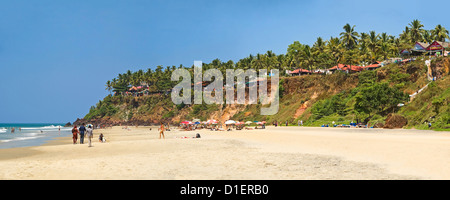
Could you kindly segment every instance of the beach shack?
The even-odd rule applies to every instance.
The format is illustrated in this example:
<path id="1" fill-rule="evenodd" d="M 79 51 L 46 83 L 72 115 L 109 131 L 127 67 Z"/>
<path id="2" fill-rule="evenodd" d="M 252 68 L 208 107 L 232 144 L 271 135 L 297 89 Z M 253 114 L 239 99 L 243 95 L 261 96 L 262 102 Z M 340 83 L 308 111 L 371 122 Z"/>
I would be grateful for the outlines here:
<path id="1" fill-rule="evenodd" d="M 422 52 L 426 51 L 426 50 L 429 45 L 428 43 L 422 42 L 416 42 L 416 43 L 413 49 L 415 51 Z"/>
<path id="2" fill-rule="evenodd" d="M 289 74 L 293 75 L 294 76 L 309 75 L 313 74 L 312 73 L 310 70 L 302 69 L 300 68 L 289 72 Z"/>
<path id="3" fill-rule="evenodd" d="M 332 67 L 328 69 L 328 71 L 333 72 L 337 71 L 338 70 L 342 70 L 342 68 L 346 65 L 340 64 L 337 65 Z"/>
<path id="4" fill-rule="evenodd" d="M 327 70 L 331 72 L 338 71 L 344 71 L 348 73 L 352 73 L 359 72 L 363 70 L 364 70 L 364 68 L 360 66 L 349 65 L 339 64 L 338 65 L 333 67 Z"/>
<path id="5" fill-rule="evenodd" d="M 450 43 L 446 42 L 435 41 L 429 45 L 425 50 L 431 54 L 435 54 L 439 51 L 442 56 L 444 53 L 445 49 L 449 48 L 450 44 Z"/>
<path id="6" fill-rule="evenodd" d="M 382 66 L 380 61 L 377 61 L 375 62 L 370 65 L 369 65 L 362 67 L 364 71 L 365 70 L 374 70 L 381 67 Z"/>
<path id="7" fill-rule="evenodd" d="M 412 53 L 412 51 L 408 49 L 404 49 L 400 51 L 400 53 L 402 56 L 407 55 L 411 55 Z"/>
<path id="8" fill-rule="evenodd" d="M 354 73 L 358 72 L 363 71 L 363 67 L 359 66 L 350 65 L 346 66 L 342 69 L 348 72 L 346 73 Z"/>
<path id="9" fill-rule="evenodd" d="M 424 42 L 416 42 L 413 48 L 411 49 L 403 49 L 400 53 L 401 55 L 405 55 L 414 56 L 421 55 L 427 52 L 426 51 L 426 50 L 429 45 L 428 43 Z"/>

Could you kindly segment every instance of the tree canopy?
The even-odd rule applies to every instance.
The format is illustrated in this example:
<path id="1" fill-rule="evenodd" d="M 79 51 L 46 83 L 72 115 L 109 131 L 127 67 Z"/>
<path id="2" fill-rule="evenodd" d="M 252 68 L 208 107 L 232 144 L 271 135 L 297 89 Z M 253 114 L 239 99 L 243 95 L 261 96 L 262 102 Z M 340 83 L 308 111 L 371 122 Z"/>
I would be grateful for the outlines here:
<path id="1" fill-rule="evenodd" d="M 355 25 L 345 24 L 339 37 L 330 37 L 327 41 L 319 36 L 313 45 L 303 44 L 298 41 L 295 41 L 287 47 L 286 53 L 277 55 L 273 51 L 269 50 L 264 53 L 252 54 L 235 62 L 231 60 L 225 62 L 219 59 L 215 59 L 208 63 L 203 63 L 203 70 L 212 69 L 218 69 L 224 74 L 227 69 L 255 69 L 253 70 L 265 69 L 269 71 L 272 69 L 279 69 L 281 77 L 286 75 L 286 70 L 294 70 L 300 68 L 309 70 L 330 68 L 338 64 L 365 65 L 369 65 L 376 61 L 383 60 L 393 57 L 398 57 L 401 50 L 413 47 L 416 42 L 429 42 L 433 40 L 443 41 L 449 39 L 449 31 L 439 24 L 433 30 L 425 30 L 423 25 L 420 20 L 415 19 L 405 27 L 405 30 L 397 37 L 384 32 L 380 33 L 373 31 L 358 33 Z M 172 70 L 179 68 L 186 68 L 193 74 L 193 68 L 180 65 L 179 67 L 173 66 L 158 66 L 154 69 L 140 70 L 133 72 L 129 70 L 125 73 L 119 75 L 106 83 L 106 88 L 108 91 L 123 92 L 133 86 L 144 84 L 148 84 L 151 91 L 160 91 L 172 88 L 176 84 L 170 80 Z"/>

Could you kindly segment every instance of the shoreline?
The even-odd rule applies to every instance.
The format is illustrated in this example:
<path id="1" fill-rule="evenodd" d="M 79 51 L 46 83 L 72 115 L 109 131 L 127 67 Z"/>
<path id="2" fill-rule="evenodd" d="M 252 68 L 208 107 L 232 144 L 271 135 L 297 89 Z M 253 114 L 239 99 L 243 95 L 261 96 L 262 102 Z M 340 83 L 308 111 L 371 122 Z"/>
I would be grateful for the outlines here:
<path id="1" fill-rule="evenodd" d="M 0 149 L 0 179 L 155 179 L 159 180 L 196 179 L 208 180 L 223 179 L 304 179 L 308 180 L 325 179 L 337 180 L 346 179 L 392 180 L 403 179 L 450 179 L 450 168 L 446 165 L 450 160 L 444 153 L 450 151 L 450 134 L 441 132 L 433 134 L 419 130 L 395 130 L 375 129 L 364 131 L 360 129 L 348 129 L 297 127 L 268 127 L 262 130 L 224 131 L 213 132 L 208 130 L 188 131 L 173 130 L 166 132 L 166 140 L 158 139 L 157 127 L 153 127 L 151 132 L 148 127 L 130 127 L 130 131 L 117 127 L 110 129 L 101 129 L 94 131 L 93 147 L 87 147 L 87 143 L 73 145 L 71 137 L 59 137 L 40 146 Z M 97 136 L 103 132 L 108 142 L 100 143 Z M 202 138 L 193 140 L 196 133 L 200 133 Z M 181 139 L 184 135 L 188 139 Z"/>

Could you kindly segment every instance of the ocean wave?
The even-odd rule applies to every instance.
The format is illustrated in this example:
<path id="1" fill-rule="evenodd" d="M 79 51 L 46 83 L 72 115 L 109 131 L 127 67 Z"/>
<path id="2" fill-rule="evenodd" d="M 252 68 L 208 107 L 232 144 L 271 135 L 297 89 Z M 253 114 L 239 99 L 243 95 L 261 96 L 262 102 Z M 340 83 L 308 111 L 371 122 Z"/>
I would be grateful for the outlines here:
<path id="1" fill-rule="evenodd" d="M 8 129 L 0 128 L 0 133 L 5 133 L 7 130 Z"/>
<path id="2" fill-rule="evenodd" d="M 36 127 L 25 127 L 20 129 L 25 130 L 33 130 L 48 129 L 56 129 L 60 128 L 63 129 L 63 127 L 61 126 L 49 125 L 51 126 Z"/>
<path id="3" fill-rule="evenodd" d="M 35 139 L 43 136 L 36 136 L 34 137 L 17 137 L 9 139 L 6 139 L 0 140 L 0 142 L 6 143 L 7 142 L 17 141 L 26 140 Z"/>

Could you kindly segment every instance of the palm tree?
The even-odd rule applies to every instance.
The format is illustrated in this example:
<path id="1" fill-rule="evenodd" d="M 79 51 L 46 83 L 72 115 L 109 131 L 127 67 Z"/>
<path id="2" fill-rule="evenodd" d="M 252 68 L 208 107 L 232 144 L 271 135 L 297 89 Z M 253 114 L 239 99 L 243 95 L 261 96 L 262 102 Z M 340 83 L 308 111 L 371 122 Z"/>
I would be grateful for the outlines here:
<path id="1" fill-rule="evenodd" d="M 423 39 L 422 41 L 427 43 L 431 43 L 433 40 L 433 38 L 430 32 L 431 31 L 424 30 L 423 35 Z"/>
<path id="2" fill-rule="evenodd" d="M 375 31 L 370 31 L 369 34 L 368 38 L 367 45 L 370 51 L 371 57 L 371 61 L 373 62 L 377 59 L 377 55 L 376 57 L 379 47 L 379 34 L 376 34 Z"/>
<path id="3" fill-rule="evenodd" d="M 400 34 L 400 39 L 406 42 L 411 42 L 410 34 L 410 30 L 408 26 L 406 26 L 404 31 Z"/>
<path id="4" fill-rule="evenodd" d="M 449 36 L 449 31 L 444 27 L 439 24 L 439 25 L 436 26 L 435 29 L 431 30 L 432 39 L 433 37 L 435 40 L 445 42 L 445 39 L 450 39 Z"/>
<path id="5" fill-rule="evenodd" d="M 301 53 L 302 60 L 301 61 L 301 66 L 305 68 L 306 66 L 311 71 L 316 62 L 315 60 L 315 56 L 313 54 L 309 45 L 305 45 Z"/>
<path id="6" fill-rule="evenodd" d="M 327 42 L 328 44 L 325 49 L 325 52 L 329 53 L 334 59 L 334 61 L 336 65 L 341 61 L 343 53 L 344 52 L 343 49 L 342 45 L 339 39 L 340 38 L 335 38 L 331 37 L 329 41 Z"/>
<path id="7" fill-rule="evenodd" d="M 319 52 L 323 52 L 323 51 L 325 47 L 325 43 L 321 37 L 318 37 L 316 42 L 314 43 L 313 48 L 315 51 Z"/>
<path id="8" fill-rule="evenodd" d="M 110 93 L 111 95 L 112 86 L 111 82 L 109 79 L 106 83 L 106 91 L 107 89 Z"/>
<path id="9" fill-rule="evenodd" d="M 354 31 L 355 26 L 349 26 L 351 25 L 347 23 L 343 28 L 344 30 L 345 31 L 340 33 L 340 34 L 342 42 L 346 45 L 347 49 L 352 49 L 355 47 L 356 47 L 359 35 L 356 31 Z"/>
<path id="10" fill-rule="evenodd" d="M 423 30 L 424 25 L 422 25 L 420 21 L 416 19 L 409 23 L 410 29 L 409 34 L 412 41 L 410 42 L 415 43 L 422 40 L 423 39 L 423 35 L 424 29 Z"/>
<path id="11" fill-rule="evenodd" d="M 400 51 L 402 48 L 401 40 L 398 38 L 394 38 L 394 39 L 390 48 L 391 56 L 395 57 L 399 55 Z"/>

